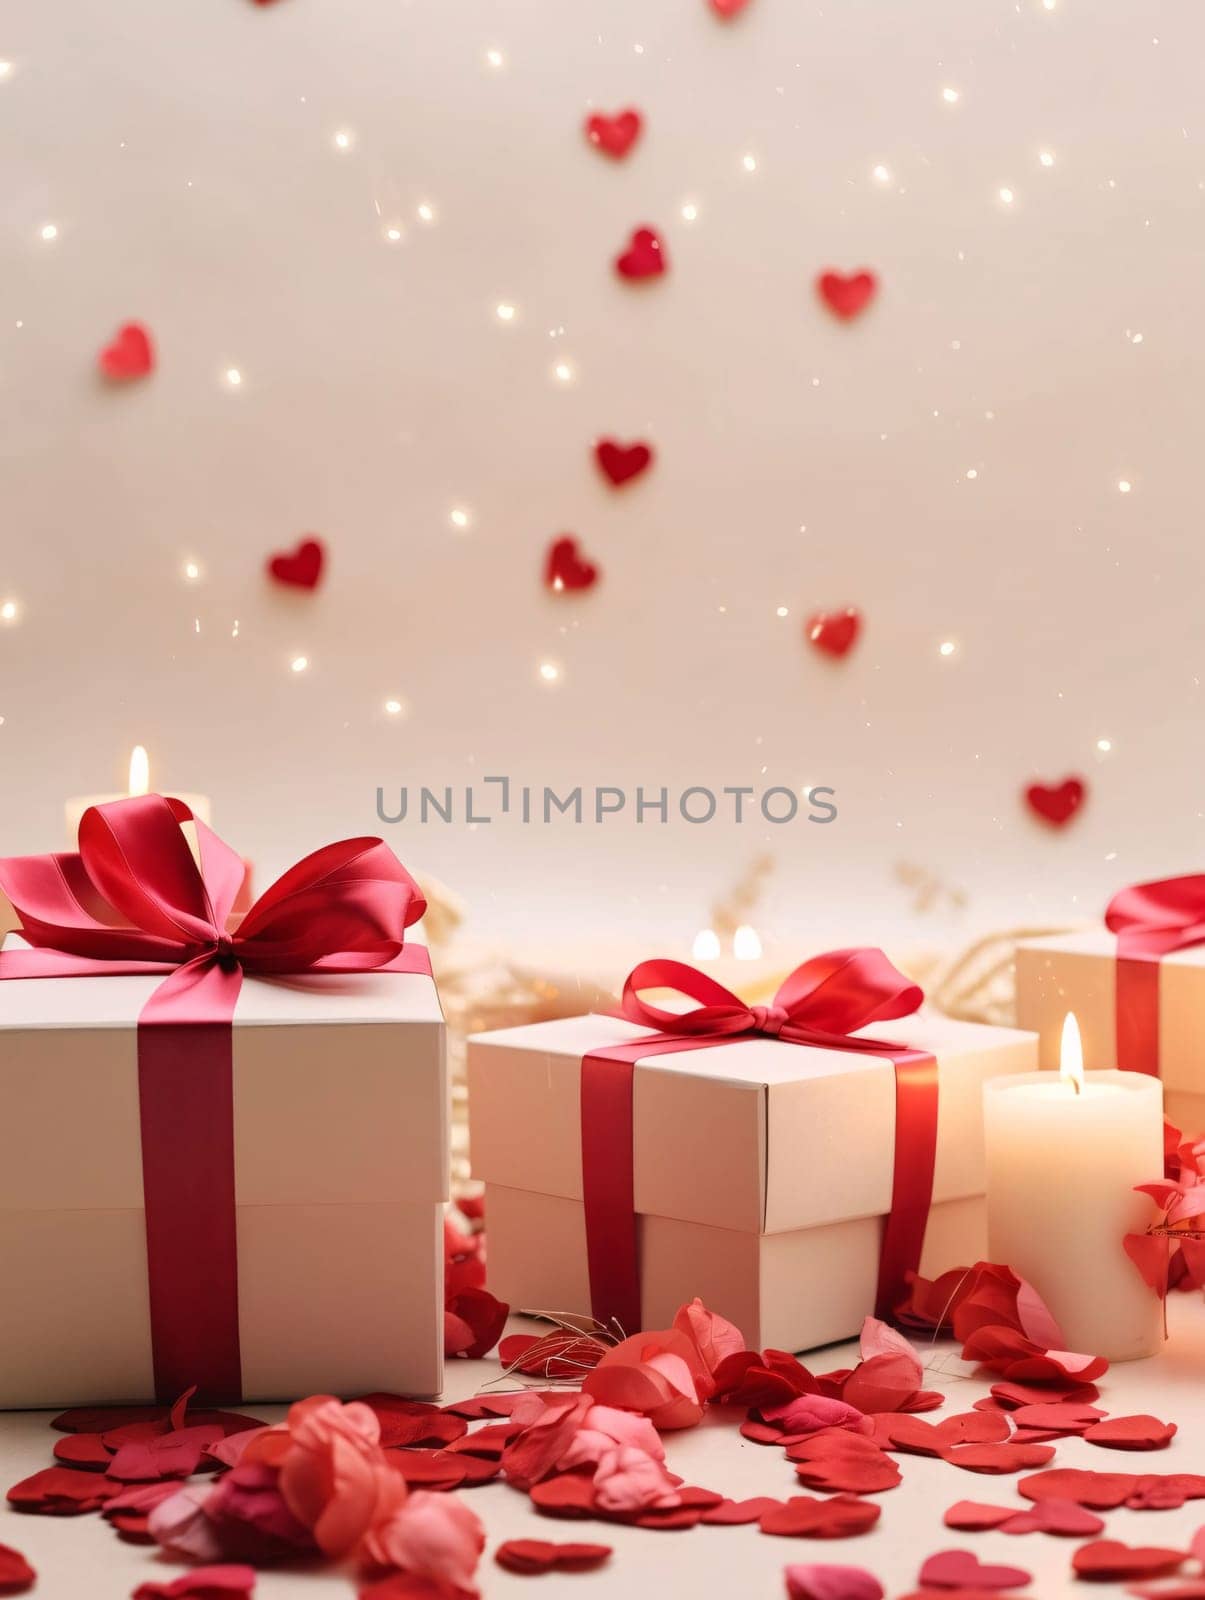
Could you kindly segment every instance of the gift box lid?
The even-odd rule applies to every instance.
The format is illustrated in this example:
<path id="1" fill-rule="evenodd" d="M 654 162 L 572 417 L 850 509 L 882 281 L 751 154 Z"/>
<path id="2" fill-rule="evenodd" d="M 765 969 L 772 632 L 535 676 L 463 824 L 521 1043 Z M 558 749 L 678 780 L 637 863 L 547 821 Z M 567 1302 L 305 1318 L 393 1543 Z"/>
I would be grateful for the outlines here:
<path id="1" fill-rule="evenodd" d="M 635 1201 L 637 1212 L 767 1234 L 888 1212 L 891 1200 L 895 1122 L 895 1067 L 890 1059 L 859 1052 L 811 1048 L 764 1037 L 743 1037 L 721 1045 L 643 1058 L 634 1071 Z M 477 1035 L 469 1041 L 470 1142 L 474 1176 L 489 1183 L 581 1201 L 582 1192 L 580 1138 L 580 1067 L 583 1054 L 638 1038 L 649 1031 L 615 1017 L 581 1016 Z M 937 1057 L 940 1088 L 935 1200 L 981 1194 L 984 1180 L 982 1086 L 989 1077 L 1037 1068 L 1036 1035 L 926 1014 L 866 1028 L 860 1035 L 931 1052 Z"/>
<path id="2" fill-rule="evenodd" d="M 243 979 L 232 1028 L 236 1202 L 239 1206 L 437 1201 L 448 1197 L 447 1089 L 444 1023 L 436 986 L 426 974 L 365 973 Z M 136 1019 L 160 979 L 138 976 L 13 979 L 0 982 L 0 1120 L 8 1134 L 0 1170 L 0 1209 L 142 1208 Z M 22 942 L 11 936 L 4 948 L 19 948 Z"/>

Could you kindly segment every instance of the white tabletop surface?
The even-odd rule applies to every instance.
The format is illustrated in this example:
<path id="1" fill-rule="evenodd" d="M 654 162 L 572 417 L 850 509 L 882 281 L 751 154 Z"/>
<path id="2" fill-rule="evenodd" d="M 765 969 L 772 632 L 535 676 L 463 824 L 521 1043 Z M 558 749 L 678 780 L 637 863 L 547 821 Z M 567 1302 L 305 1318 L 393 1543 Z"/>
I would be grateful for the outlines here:
<path id="1" fill-rule="evenodd" d="M 871 1533 L 841 1542 L 765 1536 L 754 1525 L 659 1532 L 594 1521 L 569 1521 L 538 1516 L 525 1495 L 498 1481 L 466 1492 L 487 1528 L 488 1546 L 479 1571 L 480 1589 L 487 1597 L 533 1594 L 666 1599 L 673 1596 L 782 1597 L 785 1564 L 814 1561 L 856 1564 L 875 1572 L 891 1597 L 914 1589 L 921 1561 L 939 1550 L 960 1547 L 1032 1572 L 1034 1600 L 1086 1595 L 1069 1566 L 1079 1541 L 1042 1534 L 957 1533 L 942 1526 L 942 1512 L 959 1499 L 1021 1506 L 1013 1478 L 972 1474 L 935 1459 L 900 1455 L 903 1484 L 876 1497 L 884 1515 Z M 1179 1425 L 1179 1434 L 1166 1450 L 1139 1454 L 1097 1448 L 1077 1439 L 1058 1441 L 1052 1465 L 1124 1472 L 1205 1471 L 1205 1309 L 1199 1297 L 1174 1297 L 1171 1308 L 1172 1339 L 1157 1358 L 1113 1368 L 1102 1381 L 1100 1405 L 1114 1415 L 1148 1412 Z M 98 1515 L 62 1519 L 15 1513 L 6 1507 L 0 1511 L 0 1542 L 21 1550 L 39 1571 L 38 1600 L 120 1600 L 150 1576 L 169 1578 L 181 1569 L 163 1564 L 152 1547 L 124 1543 Z M 689 1481 L 735 1498 L 803 1494 L 781 1449 L 748 1443 L 737 1432 L 744 1411 L 722 1407 L 698 1428 L 665 1436 L 670 1467 Z M 592 1573 L 534 1579 L 505 1572 L 493 1562 L 492 1551 L 502 1540 L 517 1537 L 603 1542 L 614 1547 L 609 1564 Z M 25 1412 L 0 1416 L 0 1475 L 4 1488 L 50 1463 L 57 1434 L 48 1427 L 50 1412 Z M 1189 1502 L 1174 1512 L 1106 1512 L 1106 1536 L 1130 1543 L 1182 1547 L 1205 1521 L 1205 1502 Z M 306 1596 L 355 1595 L 354 1573 L 328 1570 L 263 1571 L 257 1591 L 260 1600 L 302 1600 Z M 947 1344 L 934 1349 L 929 1386 L 947 1394 L 947 1405 L 928 1419 L 969 1408 L 991 1381 L 972 1377 Z M 498 1376 L 496 1361 L 450 1362 L 445 1399 L 463 1398 Z M 817 1372 L 846 1364 L 852 1349 L 835 1346 L 808 1360 Z M 1121 1595 L 1122 1585 L 1093 1584 L 1093 1594 Z M 275 1421 L 282 1409 L 248 1406 L 247 1410 Z"/>

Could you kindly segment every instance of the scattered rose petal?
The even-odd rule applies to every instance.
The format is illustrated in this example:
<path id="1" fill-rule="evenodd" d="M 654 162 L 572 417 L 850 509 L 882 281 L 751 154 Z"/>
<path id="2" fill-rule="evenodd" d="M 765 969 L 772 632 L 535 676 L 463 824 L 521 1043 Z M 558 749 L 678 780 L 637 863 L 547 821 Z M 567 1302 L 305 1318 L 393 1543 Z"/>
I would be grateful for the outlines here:
<path id="1" fill-rule="evenodd" d="M 1055 1453 L 1050 1445 L 1002 1443 L 998 1444 L 969 1444 L 952 1447 L 943 1452 L 943 1459 L 951 1464 L 970 1471 L 994 1475 L 1008 1474 L 1041 1466 L 1052 1459 Z"/>
<path id="2" fill-rule="evenodd" d="M 832 1492 L 875 1493 L 895 1487 L 902 1479 L 898 1464 L 872 1441 L 858 1435 L 840 1432 L 812 1435 L 787 1448 L 787 1459 L 795 1463 L 797 1476 L 806 1487 Z"/>
<path id="3" fill-rule="evenodd" d="M 841 1494 L 829 1499 L 817 1499 L 805 1496 L 792 1497 L 783 1504 L 764 1513 L 759 1524 L 763 1533 L 776 1535 L 815 1538 L 843 1538 L 865 1533 L 879 1520 L 881 1509 L 877 1504 L 848 1495 Z"/>
<path id="4" fill-rule="evenodd" d="M 942 1518 L 946 1526 L 961 1531 L 983 1531 L 1000 1527 L 1018 1514 L 1015 1507 L 1004 1507 L 970 1501 L 959 1501 L 948 1509 Z"/>
<path id="5" fill-rule="evenodd" d="M 498 1342 L 511 1308 L 483 1288 L 469 1288 L 449 1297 L 445 1309 L 445 1355 L 476 1359 L 483 1358 Z"/>
<path id="6" fill-rule="evenodd" d="M 1069 1381 L 1061 1384 L 1056 1381 L 1040 1384 L 1005 1382 L 992 1385 L 990 1397 L 1009 1410 L 1032 1404 L 1044 1404 L 1052 1402 L 1072 1402 L 1078 1404 L 1087 1404 L 1099 1399 L 1099 1391 L 1095 1385 Z"/>
<path id="7" fill-rule="evenodd" d="M 120 1486 L 93 1472 L 50 1466 L 39 1471 L 10 1488 L 7 1494 L 8 1501 L 19 1511 L 53 1515 L 76 1515 L 89 1513 L 98 1509 L 118 1492 Z"/>
<path id="8" fill-rule="evenodd" d="M 1184 1551 L 1158 1547 L 1131 1547 L 1115 1540 L 1101 1540 L 1081 1546 L 1072 1556 L 1072 1566 L 1078 1577 L 1095 1581 L 1113 1582 L 1154 1577 L 1175 1573 L 1187 1558 Z"/>
<path id="9" fill-rule="evenodd" d="M 131 1422 L 167 1421 L 169 1414 L 167 1406 L 116 1406 L 74 1408 L 64 1411 L 51 1420 L 50 1426 L 60 1431 L 71 1433 L 87 1432 L 103 1434 L 109 1430 Z"/>
<path id="10" fill-rule="evenodd" d="M 16 1595 L 24 1592 L 34 1585 L 36 1578 L 35 1570 L 21 1553 L 15 1549 L 6 1545 L 0 1544 L 0 1595 Z"/>
<path id="11" fill-rule="evenodd" d="M 881 1426 L 886 1438 L 886 1448 L 924 1455 L 941 1456 L 952 1447 L 963 1444 L 1000 1444 L 1010 1438 L 1011 1430 L 1008 1419 L 1001 1413 L 971 1411 L 947 1418 L 936 1424 L 927 1423 L 919 1417 L 895 1414 L 882 1419 Z"/>
<path id="12" fill-rule="evenodd" d="M 781 1506 L 782 1502 L 772 1497 L 754 1497 L 740 1501 L 724 1499 L 717 1505 L 704 1512 L 701 1521 L 708 1525 L 744 1525 L 758 1521 L 766 1513 Z"/>
<path id="13" fill-rule="evenodd" d="M 512 1335 L 500 1340 L 498 1355 L 504 1371 L 549 1379 L 580 1379 L 586 1371 L 591 1370 L 610 1346 L 593 1336 L 557 1330 L 545 1335 Z"/>
<path id="14" fill-rule="evenodd" d="M 1145 1451 L 1166 1448 L 1178 1430 L 1175 1423 L 1163 1423 L 1149 1414 L 1118 1417 L 1110 1417 L 1087 1428 L 1082 1437 L 1089 1443 L 1108 1448 L 1133 1451 Z"/>
<path id="15" fill-rule="evenodd" d="M 530 1539 L 507 1540 L 496 1548 L 494 1555 L 495 1561 L 507 1570 L 525 1574 L 537 1574 L 555 1570 L 571 1572 L 591 1570 L 603 1564 L 612 1555 L 612 1548 L 606 1545 L 582 1543 L 559 1543 Z"/>
<path id="16" fill-rule="evenodd" d="M 1064 1468 L 1052 1470 L 1021 1479 L 1017 1486 L 1019 1494 L 1033 1501 L 1051 1498 L 1068 1501 L 1097 1510 L 1109 1510 L 1123 1505 L 1137 1489 L 1139 1480 L 1134 1475 L 1102 1473 L 1089 1470 Z"/>
<path id="17" fill-rule="evenodd" d="M 1023 1405 L 1012 1410 L 1012 1419 L 1018 1428 L 1049 1430 L 1068 1434 L 1081 1432 L 1107 1415 L 1098 1408 L 1089 1405 L 1066 1402 L 1050 1402 Z"/>
<path id="18" fill-rule="evenodd" d="M 1066 1537 L 1092 1537 L 1104 1529 L 1104 1521 L 1094 1513 L 1070 1501 L 1044 1499 L 1034 1503 L 1032 1508 L 1015 1513 L 1001 1527 L 1002 1532 L 1012 1535 L 1040 1532 Z"/>
<path id="19" fill-rule="evenodd" d="M 105 1445 L 101 1435 L 93 1433 L 79 1433 L 68 1435 L 55 1443 L 53 1453 L 55 1460 L 63 1465 L 88 1470 L 106 1471 L 112 1458 L 112 1453 Z"/>
<path id="20" fill-rule="evenodd" d="M 256 1583 L 256 1572 L 252 1567 L 241 1565 L 215 1565 L 198 1567 L 179 1577 L 164 1582 L 146 1581 L 133 1591 L 132 1600 L 244 1600 L 252 1594 Z"/>
<path id="21" fill-rule="evenodd" d="M 949 1550 L 932 1555 L 923 1564 L 919 1576 L 922 1586 L 946 1589 L 978 1589 L 991 1591 L 1020 1588 L 1032 1582 L 1030 1573 L 1018 1568 L 981 1563 L 973 1551 Z"/>
<path id="22" fill-rule="evenodd" d="M 884 1590 L 878 1579 L 865 1569 L 849 1566 L 825 1564 L 791 1564 L 783 1570 L 789 1600 L 882 1600 Z"/>

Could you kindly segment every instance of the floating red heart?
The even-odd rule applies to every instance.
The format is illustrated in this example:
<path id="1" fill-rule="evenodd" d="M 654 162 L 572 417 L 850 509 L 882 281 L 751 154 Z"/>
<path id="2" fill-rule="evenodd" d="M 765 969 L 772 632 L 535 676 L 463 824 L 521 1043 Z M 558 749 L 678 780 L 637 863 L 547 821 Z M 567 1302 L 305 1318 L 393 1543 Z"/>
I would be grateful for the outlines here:
<path id="1" fill-rule="evenodd" d="M 651 447 L 642 442 L 623 445 L 611 439 L 600 439 L 594 447 L 596 463 L 612 485 L 618 487 L 643 473 L 652 462 L 653 454 Z"/>
<path id="2" fill-rule="evenodd" d="M 1167 1575 L 1175 1572 L 1187 1558 L 1187 1552 L 1158 1547 L 1130 1547 L 1118 1541 L 1102 1540 L 1079 1547 L 1073 1555 L 1072 1564 L 1078 1577 L 1096 1581 L 1113 1582 Z"/>
<path id="3" fill-rule="evenodd" d="M 878 1505 L 847 1495 L 836 1495 L 830 1499 L 822 1500 L 804 1496 L 790 1498 L 785 1504 L 766 1512 L 760 1519 L 761 1532 L 768 1534 L 814 1538 L 843 1538 L 865 1533 L 879 1520 L 881 1509 Z"/>
<path id="4" fill-rule="evenodd" d="M 1079 810 L 1086 797 L 1086 784 L 1084 780 L 1073 775 L 1054 787 L 1035 782 L 1025 789 L 1026 802 L 1033 813 L 1052 826 L 1061 827 L 1068 823 Z"/>
<path id="5" fill-rule="evenodd" d="M 1023 1587 L 1031 1581 L 1031 1575 L 1022 1569 L 981 1563 L 972 1551 L 950 1550 L 935 1554 L 926 1560 L 919 1575 L 921 1585 L 947 1589 L 963 1589 L 1000 1590 Z"/>
<path id="6" fill-rule="evenodd" d="M 325 562 L 325 552 L 323 544 L 317 538 L 307 537 L 300 541 L 293 551 L 274 554 L 269 560 L 267 570 L 272 580 L 285 585 L 312 590 L 317 586 L 321 578 Z"/>
<path id="7" fill-rule="evenodd" d="M 861 627 L 861 615 L 854 607 L 848 607 L 841 610 L 816 613 L 805 624 L 805 638 L 814 648 L 837 659 L 845 656 L 857 640 Z"/>
<path id="8" fill-rule="evenodd" d="M 615 259 L 615 267 L 620 276 L 632 282 L 657 277 L 664 273 L 668 265 L 668 260 L 661 240 L 656 231 L 648 227 L 640 227 L 633 231 L 628 248 Z"/>
<path id="9" fill-rule="evenodd" d="M 98 363 L 101 373 L 112 381 L 127 381 L 148 375 L 154 369 L 155 355 L 153 342 L 148 331 L 140 323 L 132 322 L 122 326 L 113 340 L 99 352 Z"/>
<path id="10" fill-rule="evenodd" d="M 570 535 L 562 535 L 552 542 L 547 554 L 545 565 L 545 585 L 556 593 L 590 589 L 598 579 L 599 573 L 595 565 L 580 555 L 576 539 Z"/>
<path id="11" fill-rule="evenodd" d="M 599 113 L 592 114 L 586 119 L 585 128 L 587 138 L 594 147 L 615 159 L 621 159 L 627 154 L 640 135 L 643 124 L 641 115 L 637 110 L 630 108 L 610 116 Z"/>
<path id="12" fill-rule="evenodd" d="M 868 270 L 864 269 L 848 275 L 829 270 L 824 272 L 817 278 L 816 287 L 821 299 L 834 314 L 844 320 L 852 319 L 862 313 L 873 299 L 877 290 L 877 278 Z"/>
<path id="13" fill-rule="evenodd" d="M 556 1570 L 570 1572 L 589 1571 L 601 1565 L 612 1555 L 612 1547 L 600 1544 L 578 1543 L 560 1543 L 531 1539 L 507 1540 L 495 1550 L 494 1558 L 499 1565 L 511 1571 L 524 1574 L 537 1574 Z"/>
<path id="14" fill-rule="evenodd" d="M 1109 1417 L 1090 1426 L 1082 1435 L 1085 1440 L 1095 1445 L 1122 1450 L 1143 1451 L 1166 1448 L 1178 1430 L 1175 1423 L 1163 1423 L 1149 1414 L 1119 1417 Z"/>
<path id="15" fill-rule="evenodd" d="M 734 17 L 744 10 L 749 3 L 749 0 L 709 0 L 712 11 L 722 19 L 728 20 Z"/>
<path id="16" fill-rule="evenodd" d="M 15 1595 L 21 1593 L 32 1587 L 36 1579 L 36 1572 L 21 1553 L 13 1548 L 5 1545 L 0 1545 L 0 1595 Z"/>

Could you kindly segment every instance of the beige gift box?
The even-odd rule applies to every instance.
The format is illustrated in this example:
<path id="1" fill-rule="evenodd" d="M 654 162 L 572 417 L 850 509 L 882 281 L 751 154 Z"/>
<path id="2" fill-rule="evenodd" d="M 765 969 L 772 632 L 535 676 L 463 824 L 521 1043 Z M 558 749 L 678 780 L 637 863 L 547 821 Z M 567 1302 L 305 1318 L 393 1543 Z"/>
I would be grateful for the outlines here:
<path id="1" fill-rule="evenodd" d="M 434 982 L 426 975 L 375 973 L 244 981 L 233 1022 L 234 1138 L 240 1346 L 245 1400 L 288 1400 L 319 1392 L 347 1395 L 380 1390 L 430 1396 L 443 1384 L 443 1205 L 448 1193 L 447 1089 L 443 1016 Z M 150 1400 L 154 1398 L 141 1169 L 136 1018 L 159 978 L 117 976 L 0 981 L 0 1408 Z"/>
<path id="2" fill-rule="evenodd" d="M 1022 940 L 1016 950 L 1016 1013 L 1018 1026 L 1038 1032 L 1041 1067 L 1058 1068 L 1062 1025 L 1066 1012 L 1074 1011 L 1081 1031 L 1085 1067 L 1090 1070 L 1116 1069 L 1116 1035 L 1117 935 L 1102 928 Z M 1164 1085 L 1166 1116 L 1188 1133 L 1205 1132 L 1205 945 L 1163 954 L 1159 961 L 1159 1066 Z"/>
<path id="3" fill-rule="evenodd" d="M 860 1053 L 804 1047 L 769 1038 L 742 1038 L 726 1044 L 638 1060 L 634 1075 L 634 1178 L 645 1327 L 667 1326 L 679 1304 L 696 1296 L 738 1325 L 752 1346 L 801 1350 L 854 1335 L 874 1303 L 883 1220 L 890 1207 L 894 1163 L 895 1069 L 891 1060 Z M 580 1140 L 580 1068 L 584 1054 L 642 1036 L 647 1030 L 613 1017 L 582 1016 L 479 1035 L 469 1041 L 470 1138 L 474 1176 L 485 1181 L 490 1290 L 519 1309 L 589 1312 Z M 1031 1034 L 926 1015 L 869 1027 L 860 1034 L 929 1051 L 937 1057 L 940 1091 L 934 1198 L 922 1267 L 927 1275 L 981 1258 L 986 1247 L 982 1086 L 991 1076 L 1035 1070 L 1038 1040 Z"/>

